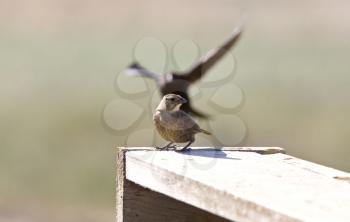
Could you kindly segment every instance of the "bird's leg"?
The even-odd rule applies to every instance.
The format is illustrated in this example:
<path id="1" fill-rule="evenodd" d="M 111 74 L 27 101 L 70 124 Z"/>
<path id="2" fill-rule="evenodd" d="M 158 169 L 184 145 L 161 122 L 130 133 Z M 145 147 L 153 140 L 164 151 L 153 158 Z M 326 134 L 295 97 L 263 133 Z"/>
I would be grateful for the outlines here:
<path id="1" fill-rule="evenodd" d="M 195 140 L 191 140 L 191 142 L 190 140 L 188 144 L 185 145 L 187 146 L 185 146 L 180 150 L 178 151 L 185 151 L 194 141 Z"/>
<path id="2" fill-rule="evenodd" d="M 167 149 L 172 146 L 170 145 L 174 143 L 172 142 L 171 142 L 166 145 L 162 147 L 155 147 L 156 149 L 165 150 L 163 149 Z"/>

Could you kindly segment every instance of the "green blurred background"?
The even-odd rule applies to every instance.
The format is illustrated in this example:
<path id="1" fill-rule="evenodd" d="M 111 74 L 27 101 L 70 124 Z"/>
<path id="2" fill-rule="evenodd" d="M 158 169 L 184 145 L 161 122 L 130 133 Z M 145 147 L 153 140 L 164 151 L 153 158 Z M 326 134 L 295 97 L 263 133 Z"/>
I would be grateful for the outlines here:
<path id="1" fill-rule="evenodd" d="M 162 40 L 168 47 L 180 39 L 190 39 L 197 43 L 203 52 L 215 46 L 245 17 L 245 32 L 238 46 L 233 50 L 238 66 L 234 81 L 245 93 L 245 103 L 238 115 L 246 124 L 249 132 L 243 146 L 283 146 L 291 155 L 350 172 L 349 126 L 350 96 L 350 2 L 345 0 L 274 1 L 192 0 L 169 1 L 157 0 L 144 1 L 80 0 L 0 0 L 0 7 L 0 133 L 0 221 L 114 221 L 114 192 L 115 180 L 114 161 L 115 147 L 124 144 L 124 137 L 108 131 L 101 122 L 101 114 L 106 104 L 120 96 L 115 92 L 114 83 L 117 74 L 132 61 L 132 54 L 135 44 L 146 35 Z"/>

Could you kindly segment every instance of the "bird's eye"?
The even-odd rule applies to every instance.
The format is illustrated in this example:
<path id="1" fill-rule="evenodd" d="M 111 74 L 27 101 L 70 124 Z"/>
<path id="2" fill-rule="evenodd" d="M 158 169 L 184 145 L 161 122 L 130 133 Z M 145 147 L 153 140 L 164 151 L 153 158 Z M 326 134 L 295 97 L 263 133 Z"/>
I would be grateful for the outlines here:
<path id="1" fill-rule="evenodd" d="M 176 99 L 171 97 L 169 98 L 169 97 L 165 99 L 168 101 L 172 101 L 173 103 Z"/>

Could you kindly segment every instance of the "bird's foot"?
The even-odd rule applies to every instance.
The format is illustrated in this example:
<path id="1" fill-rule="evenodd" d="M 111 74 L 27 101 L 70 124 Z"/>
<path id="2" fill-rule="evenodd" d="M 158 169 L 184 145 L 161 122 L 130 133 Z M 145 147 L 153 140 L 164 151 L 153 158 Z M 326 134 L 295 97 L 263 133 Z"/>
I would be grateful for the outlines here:
<path id="1" fill-rule="evenodd" d="M 170 145 L 172 146 L 168 146 L 167 150 L 173 149 L 171 150 L 176 150 L 177 146 L 178 145 Z"/>
<path id="2" fill-rule="evenodd" d="M 165 147 L 161 150 L 167 150 L 165 151 L 172 150 L 176 150 L 177 146 L 176 145 L 172 145 L 170 146 Z"/>
<path id="3" fill-rule="evenodd" d="M 185 147 L 179 150 L 176 151 L 181 152 L 189 151 L 192 149 L 188 147 Z"/>
<path id="4" fill-rule="evenodd" d="M 192 141 L 188 141 L 190 142 L 183 147 L 183 148 L 179 150 L 179 152 L 183 152 L 189 150 L 190 150 L 190 146 L 194 141 L 195 140 L 190 140 Z"/>
<path id="5" fill-rule="evenodd" d="M 156 147 L 158 146 L 154 147 L 159 150 L 165 150 L 176 149 L 176 145 L 167 144 L 166 146 L 162 147 Z"/>

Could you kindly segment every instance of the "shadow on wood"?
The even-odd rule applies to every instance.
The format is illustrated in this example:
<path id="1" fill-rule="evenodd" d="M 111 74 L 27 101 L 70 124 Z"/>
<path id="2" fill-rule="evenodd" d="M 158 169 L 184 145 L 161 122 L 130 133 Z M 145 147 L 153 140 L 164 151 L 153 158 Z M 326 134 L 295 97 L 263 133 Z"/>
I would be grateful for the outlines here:
<path id="1" fill-rule="evenodd" d="M 196 148 L 186 152 L 160 151 L 150 148 L 124 148 L 118 149 L 117 162 L 117 222 L 126 221 L 163 221 L 167 222 L 198 221 L 245 221 L 249 222 L 264 221 L 288 222 L 305 221 L 350 221 L 350 194 L 349 173 L 323 166 L 284 154 L 284 150 L 280 148 L 268 147 L 226 147 L 218 149 Z"/>

